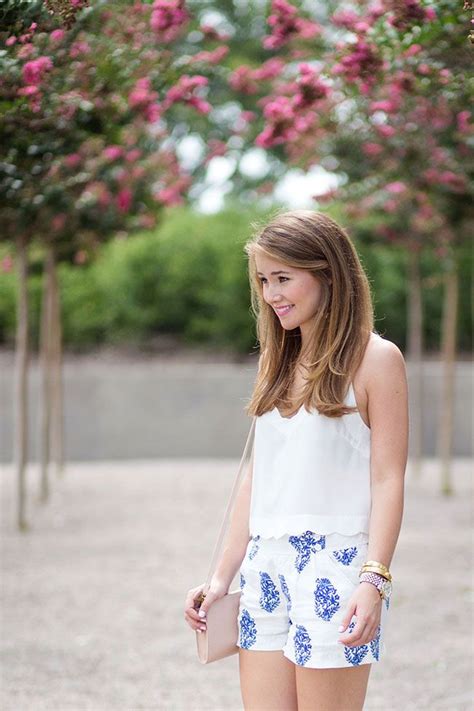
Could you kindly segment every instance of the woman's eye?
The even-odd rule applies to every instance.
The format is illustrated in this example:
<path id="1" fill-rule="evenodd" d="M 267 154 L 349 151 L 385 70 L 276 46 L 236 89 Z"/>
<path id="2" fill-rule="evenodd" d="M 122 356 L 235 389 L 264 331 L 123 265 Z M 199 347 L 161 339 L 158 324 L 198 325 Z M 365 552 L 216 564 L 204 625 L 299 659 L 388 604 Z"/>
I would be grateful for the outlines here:
<path id="1" fill-rule="evenodd" d="M 289 278 L 282 276 L 278 277 L 280 279 L 278 280 L 283 279 L 285 280 L 285 281 L 289 279 Z M 262 277 L 263 278 L 260 278 L 261 283 L 266 282 L 266 278 Z"/>

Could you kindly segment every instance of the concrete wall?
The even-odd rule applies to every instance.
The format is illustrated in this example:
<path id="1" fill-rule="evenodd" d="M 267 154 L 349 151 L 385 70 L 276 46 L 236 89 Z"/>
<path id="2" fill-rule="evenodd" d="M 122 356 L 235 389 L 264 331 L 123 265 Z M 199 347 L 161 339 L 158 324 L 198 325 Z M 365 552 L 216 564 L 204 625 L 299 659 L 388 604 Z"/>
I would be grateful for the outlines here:
<path id="1" fill-rule="evenodd" d="M 256 373 L 256 356 L 242 363 L 176 361 L 160 358 L 127 359 L 108 356 L 67 357 L 64 368 L 66 453 L 68 460 L 87 460 L 174 457 L 238 457 L 241 453 L 250 422 L 243 411 L 248 401 Z M 472 456 L 472 365 L 466 361 L 456 364 L 456 383 L 454 456 Z M 423 432 L 425 456 L 434 456 L 440 403 L 441 370 L 439 362 L 427 361 L 423 368 L 423 388 L 424 410 Z M 0 441 L 0 461 L 10 461 L 12 457 L 13 423 L 13 353 L 0 353 L 1 386 Z M 39 374 L 37 361 L 32 361 L 30 382 L 31 416 L 31 460 L 37 459 L 39 422 L 38 414 L 39 390 Z M 406 364 L 410 382 L 410 363 Z"/>

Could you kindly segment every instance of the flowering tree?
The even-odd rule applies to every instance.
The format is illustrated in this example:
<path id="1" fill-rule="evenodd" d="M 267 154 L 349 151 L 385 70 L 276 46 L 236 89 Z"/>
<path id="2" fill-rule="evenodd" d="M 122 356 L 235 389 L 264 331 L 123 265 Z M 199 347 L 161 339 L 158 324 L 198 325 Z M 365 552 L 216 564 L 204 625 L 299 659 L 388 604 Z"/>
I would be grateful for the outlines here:
<path id="1" fill-rule="evenodd" d="M 435 5 L 421 0 L 360 0 L 345 9 L 331 3 L 323 24 L 285 0 L 273 0 L 263 47 L 274 53 L 260 66 L 242 65 L 230 75 L 230 86 L 242 96 L 244 131 L 247 145 L 257 145 L 277 156 L 285 164 L 308 169 L 318 164 L 340 175 L 339 187 L 316 199 L 322 202 L 338 197 L 347 207 L 348 220 L 370 215 L 380 220 L 373 233 L 373 240 L 393 242 L 406 248 L 409 286 L 409 354 L 415 366 L 421 362 L 421 286 L 419 260 L 422 249 L 436 250 L 446 290 L 442 348 L 446 365 L 440 441 L 443 472 L 443 491 L 449 494 L 448 465 L 452 437 L 453 367 L 455 353 L 457 273 L 458 247 L 466 240 L 470 224 L 469 201 L 470 194 L 468 141 L 472 136 L 467 107 L 472 101 L 467 80 L 468 54 L 468 13 L 459 4 L 446 0 Z M 418 411 L 413 420 L 415 461 L 421 453 L 421 397 L 418 389 Z M 419 388 L 419 378 L 413 382 Z"/>
<path id="2" fill-rule="evenodd" d="M 156 0 L 153 4 L 120 2 L 113 5 L 102 2 L 87 8 L 85 2 L 48 2 L 52 17 L 39 2 L 34 18 L 29 15 L 27 28 L 17 15 L 3 33 L 5 49 L 0 57 L 1 79 L 0 135 L 3 155 L 0 167 L 0 198 L 2 203 L 3 237 L 16 245 L 19 281 L 17 359 L 18 386 L 17 455 L 19 475 L 19 526 L 26 528 L 24 503 L 27 426 L 27 328 L 28 310 L 26 285 L 28 244 L 33 240 L 43 246 L 45 257 L 45 284 L 41 339 L 44 368 L 42 483 L 42 499 L 47 498 L 51 416 L 59 423 L 61 411 L 59 369 L 52 367 L 54 353 L 59 364 L 60 328 L 56 264 L 61 258 L 82 262 L 103 240 L 117 234 L 155 226 L 162 206 L 181 203 L 194 179 L 192 171 L 185 171 L 177 160 L 174 130 L 194 124 L 204 138 L 209 134 L 207 117 L 212 107 L 206 98 L 219 57 L 211 52 L 201 52 L 197 71 L 175 51 L 174 43 L 192 19 L 180 0 Z M 201 32 L 203 42 L 216 42 L 216 36 Z M 58 27 L 58 9 L 66 24 Z M 217 148 L 210 143 L 209 155 Z"/>

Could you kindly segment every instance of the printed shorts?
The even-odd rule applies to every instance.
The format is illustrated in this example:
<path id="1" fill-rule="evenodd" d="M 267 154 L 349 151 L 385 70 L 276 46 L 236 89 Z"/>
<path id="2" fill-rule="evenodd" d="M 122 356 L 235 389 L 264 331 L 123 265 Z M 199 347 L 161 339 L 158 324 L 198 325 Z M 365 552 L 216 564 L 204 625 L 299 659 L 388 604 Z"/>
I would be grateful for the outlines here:
<path id="1" fill-rule="evenodd" d="M 257 535 L 250 539 L 240 570 L 240 582 L 241 594 L 238 619 L 238 647 L 250 650 L 283 650 L 284 656 L 296 664 L 312 668 L 345 667 L 376 662 L 386 650 L 383 638 L 385 620 L 389 605 L 389 600 L 382 601 L 381 618 L 375 638 L 366 644 L 349 647 L 337 641 L 342 635 L 352 631 L 357 620 L 355 614 L 343 634 L 337 631 L 347 610 L 348 601 L 359 584 L 359 574 L 362 564 L 367 560 L 368 534 L 362 532 L 349 536 L 336 533 L 323 535 L 307 530 L 300 535 L 287 535 L 277 538 L 263 538 Z"/>

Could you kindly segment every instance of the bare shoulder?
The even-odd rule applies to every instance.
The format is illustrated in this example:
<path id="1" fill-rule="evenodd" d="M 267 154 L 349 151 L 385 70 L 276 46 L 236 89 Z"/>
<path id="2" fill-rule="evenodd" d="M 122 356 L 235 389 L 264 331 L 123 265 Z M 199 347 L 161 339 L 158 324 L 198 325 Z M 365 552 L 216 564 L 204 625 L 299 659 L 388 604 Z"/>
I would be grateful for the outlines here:
<path id="1" fill-rule="evenodd" d="M 361 372 L 365 388 L 368 393 L 382 383 L 388 385 L 391 390 L 395 392 L 406 389 L 406 366 L 403 354 L 397 345 L 391 341 L 373 332 L 370 338 L 365 352 Z"/>

